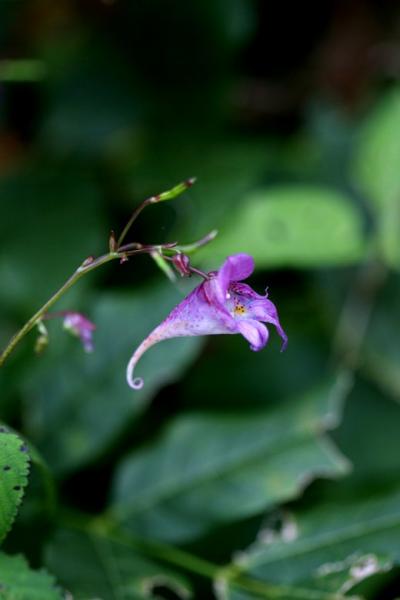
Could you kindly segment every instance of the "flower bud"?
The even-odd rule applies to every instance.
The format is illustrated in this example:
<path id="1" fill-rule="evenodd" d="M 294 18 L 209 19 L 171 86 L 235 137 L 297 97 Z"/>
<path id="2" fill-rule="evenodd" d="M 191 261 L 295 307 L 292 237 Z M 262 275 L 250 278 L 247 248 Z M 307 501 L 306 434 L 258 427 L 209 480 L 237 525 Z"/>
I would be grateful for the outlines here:
<path id="1" fill-rule="evenodd" d="M 186 277 L 191 275 L 190 262 L 190 260 L 188 256 L 184 254 L 180 253 L 178 254 L 177 254 L 172 257 L 172 261 L 175 267 L 182 277 Z"/>

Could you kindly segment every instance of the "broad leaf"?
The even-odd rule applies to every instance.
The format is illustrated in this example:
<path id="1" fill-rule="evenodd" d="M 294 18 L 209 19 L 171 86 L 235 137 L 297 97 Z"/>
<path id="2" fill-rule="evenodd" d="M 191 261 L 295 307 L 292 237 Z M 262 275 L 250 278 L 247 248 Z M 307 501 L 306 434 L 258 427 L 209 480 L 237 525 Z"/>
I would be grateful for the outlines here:
<path id="1" fill-rule="evenodd" d="M 54 572 L 65 587 L 73 594 L 74 600 L 85 600 L 96 597 L 105 600 L 137 600 L 145 598 L 159 598 L 156 593 L 157 587 L 169 588 L 173 592 L 175 597 L 185 599 L 193 597 L 185 579 L 175 573 L 145 558 L 127 543 L 113 541 L 101 536 L 64 529 L 57 532 L 47 549 L 47 566 Z"/>
<path id="2" fill-rule="evenodd" d="M 127 293 L 109 293 L 102 296 L 90 316 L 97 326 L 94 339 L 95 349 L 91 355 L 85 354 L 75 339 L 69 339 L 64 332 L 64 339 L 53 343 L 46 354 L 37 362 L 24 389 L 32 424 L 31 437 L 51 467 L 60 473 L 97 458 L 125 428 L 132 425 L 134 419 L 146 404 L 163 385 L 173 382 L 194 358 L 202 345 L 199 338 L 181 338 L 160 344 L 149 350 L 137 367 L 137 371 L 144 379 L 144 388 L 137 392 L 128 387 L 125 376 L 126 365 L 135 348 L 168 313 L 182 297 L 169 282 L 163 282 L 159 285 Z"/>
<path id="3" fill-rule="evenodd" d="M 400 443 L 398 432 L 400 425 L 400 407 L 364 383 L 358 381 L 347 400 L 341 425 L 333 434 L 337 444 L 351 460 L 354 468 L 351 476 L 340 482 L 319 482 L 304 498 L 300 506 L 295 504 L 274 515 L 269 515 L 260 531 L 256 542 L 246 551 L 237 553 L 234 562 L 222 576 L 221 589 L 231 589 L 243 577 L 265 584 L 310 589 L 313 594 L 338 594 L 351 593 L 363 595 L 364 580 L 378 573 L 385 573 L 400 562 L 400 486 L 395 482 L 399 469 Z M 234 598 L 228 594 L 220 598 Z"/>
<path id="4" fill-rule="evenodd" d="M 0 541 L 2 541 L 9 530 L 16 516 L 18 507 L 21 502 L 24 493 L 24 489 L 28 482 L 29 458 L 26 445 L 21 440 L 18 436 L 7 431 L 5 427 L 1 426 L 0 429 Z"/>
<path id="5" fill-rule="evenodd" d="M 334 190 L 315 186 L 293 185 L 268 188 L 245 196 L 240 207 L 235 210 L 230 222 L 226 223 L 223 230 L 211 246 L 207 247 L 202 251 L 202 255 L 208 262 L 212 259 L 217 264 L 230 254 L 240 251 L 253 255 L 258 267 L 279 266 L 299 266 L 338 265 L 354 263 L 362 257 L 364 249 L 361 217 L 349 198 Z"/>
<path id="6" fill-rule="evenodd" d="M 242 577 L 274 585 L 290 586 L 310 589 L 317 593 L 348 593 L 368 577 L 388 570 L 400 560 L 399 542 L 400 538 L 400 486 L 378 492 L 367 488 L 351 489 L 351 494 L 338 494 L 336 487 L 331 487 L 331 497 L 321 502 L 309 503 L 307 507 L 298 511 L 291 517 L 290 536 L 285 535 L 267 527 L 260 532 L 259 540 L 245 552 L 239 554 L 234 567 L 226 570 L 225 584 L 229 586 Z"/>
<path id="7" fill-rule="evenodd" d="M 366 122 L 361 132 L 358 149 L 355 158 L 355 177 L 370 203 L 378 220 L 378 230 L 379 244 L 386 261 L 392 266 L 400 268 L 400 253 L 398 241 L 400 233 L 400 147 L 398 135 L 400 127 L 400 88 L 396 88 L 387 95 Z"/>
<path id="8" fill-rule="evenodd" d="M 326 385 L 303 398 L 298 398 L 267 410 L 228 414 L 188 414 L 172 421 L 161 437 L 152 444 L 127 456 L 117 471 L 114 486 L 112 510 L 116 518 L 126 529 L 166 540 L 185 541 L 205 533 L 214 526 L 259 513 L 275 504 L 299 495 L 306 484 L 316 476 L 336 476 L 346 472 L 347 464 L 329 441 L 320 432 L 337 422 L 340 402 L 346 392 L 345 386 Z"/>
<path id="9" fill-rule="evenodd" d="M 38 571 L 30 569 L 24 557 L 19 555 L 15 556 L 10 556 L 0 552 L 0 600 L 62 600 L 63 596 L 60 589 L 56 586 L 54 578 L 46 572 L 42 570 Z"/>

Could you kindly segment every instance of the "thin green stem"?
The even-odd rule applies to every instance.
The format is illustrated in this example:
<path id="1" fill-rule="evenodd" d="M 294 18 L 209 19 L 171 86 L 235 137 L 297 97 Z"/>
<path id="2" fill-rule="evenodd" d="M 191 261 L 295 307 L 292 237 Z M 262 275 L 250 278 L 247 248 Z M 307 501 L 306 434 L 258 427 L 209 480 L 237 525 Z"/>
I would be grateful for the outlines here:
<path id="1" fill-rule="evenodd" d="M 117 241 L 117 247 L 119 248 L 124 240 L 130 229 L 132 225 L 142 211 L 148 206 L 157 202 L 157 196 L 153 196 L 146 199 L 135 209 L 127 223 L 121 233 Z"/>
<path id="2" fill-rule="evenodd" d="M 121 531 L 108 515 L 102 515 L 91 520 L 85 515 L 75 511 L 63 510 L 59 515 L 59 521 L 66 527 L 77 530 L 89 536 L 101 537 L 116 543 L 122 544 L 157 560 L 172 564 L 190 572 L 195 573 L 204 577 L 213 579 L 217 574 L 220 568 L 219 566 L 197 557 L 187 552 L 170 545 L 152 540 L 147 540 Z"/>
<path id="3" fill-rule="evenodd" d="M 299 600 L 345 600 L 344 595 L 303 588 L 269 583 L 243 576 L 234 564 L 225 568 L 173 546 L 153 540 L 144 539 L 122 531 L 108 515 L 103 515 L 88 521 L 87 515 L 68 511 L 63 511 L 60 516 L 62 525 L 79 531 L 93 538 L 103 538 L 126 546 L 151 558 L 179 568 L 211 580 L 217 585 L 229 585 L 250 592 L 262 598 L 278 599 L 288 597 Z"/>
<path id="4" fill-rule="evenodd" d="M 24 336 L 28 334 L 42 318 L 45 313 L 84 275 L 104 264 L 121 257 L 118 253 L 109 253 L 94 259 L 87 259 L 67 280 L 59 289 L 25 324 L 12 338 L 0 356 L 0 368 L 7 358 Z"/>
<path id="5" fill-rule="evenodd" d="M 195 178 L 190 178 L 185 181 L 180 183 L 169 190 L 148 198 L 141 203 L 134 211 L 121 233 L 117 241 L 117 248 L 119 249 L 134 222 L 140 214 L 147 206 L 161 202 L 173 199 L 181 194 L 189 188 L 195 183 Z"/>
<path id="6" fill-rule="evenodd" d="M 127 244 L 123 246 L 121 245 L 134 221 L 146 206 L 156 203 L 172 199 L 184 192 L 193 185 L 195 179 L 191 178 L 162 193 L 147 199 L 140 205 L 136 208 L 116 242 L 114 231 L 110 235 L 109 245 L 110 249 L 109 253 L 103 255 L 97 258 L 90 257 L 84 261 L 61 287 L 25 324 L 11 339 L 5 349 L 0 355 L 0 367 L 2 366 L 10 354 L 25 335 L 29 333 L 41 320 L 45 314 L 82 276 L 100 266 L 115 259 L 119 259 L 125 261 L 132 256 L 141 253 L 146 253 L 153 254 L 156 252 L 162 254 L 163 251 L 172 251 L 177 244 L 177 242 L 157 245 L 144 245 L 135 242 Z M 214 231 L 205 238 L 197 243 L 200 247 L 215 237 Z"/>

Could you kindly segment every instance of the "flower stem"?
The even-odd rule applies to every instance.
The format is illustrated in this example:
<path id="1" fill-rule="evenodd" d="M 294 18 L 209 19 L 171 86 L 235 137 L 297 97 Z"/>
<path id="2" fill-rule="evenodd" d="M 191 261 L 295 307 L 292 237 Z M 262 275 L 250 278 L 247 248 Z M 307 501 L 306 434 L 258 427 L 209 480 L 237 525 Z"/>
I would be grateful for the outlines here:
<path id="1" fill-rule="evenodd" d="M 67 280 L 59 289 L 25 324 L 12 338 L 0 356 L 0 368 L 10 354 L 25 335 L 29 333 L 42 318 L 49 309 L 85 274 L 104 264 L 120 257 L 119 253 L 116 252 L 103 255 L 95 259 L 87 259 L 82 264 Z"/>
<path id="2" fill-rule="evenodd" d="M 120 248 L 121 245 L 132 225 L 142 211 L 149 205 L 173 199 L 191 187 L 196 182 L 195 178 L 190 178 L 170 189 L 157 195 L 149 197 L 145 200 L 135 209 L 120 235 L 117 242 L 117 248 Z"/>
<path id="3" fill-rule="evenodd" d="M 240 568 L 234 565 L 222 566 L 197 556 L 187 551 L 163 542 L 152 539 L 145 539 L 124 531 L 109 515 L 105 514 L 90 519 L 87 515 L 61 508 L 59 519 L 63 526 L 80 532 L 90 537 L 96 547 L 98 539 L 105 539 L 115 543 L 123 545 L 151 559 L 162 562 L 213 581 L 215 586 L 238 588 L 255 595 L 259 598 L 282 600 L 289 597 L 298 600 L 347 600 L 342 594 L 333 593 L 310 589 L 266 582 L 254 579 L 249 575 L 243 575 Z"/>

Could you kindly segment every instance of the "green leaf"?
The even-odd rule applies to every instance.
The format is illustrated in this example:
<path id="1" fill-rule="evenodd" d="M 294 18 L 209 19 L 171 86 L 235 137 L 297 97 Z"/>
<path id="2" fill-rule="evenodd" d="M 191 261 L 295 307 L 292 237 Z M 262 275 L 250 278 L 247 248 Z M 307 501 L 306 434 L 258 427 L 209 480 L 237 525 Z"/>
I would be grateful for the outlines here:
<path id="1" fill-rule="evenodd" d="M 38 571 L 30 569 L 24 557 L 19 555 L 15 556 L 10 556 L 0 552 L 0 600 L 62 600 L 63 596 L 60 590 L 56 587 L 54 578 L 46 572 L 42 570 Z"/>
<path id="2" fill-rule="evenodd" d="M 201 338 L 181 338 L 164 342 L 149 350 L 137 367 L 138 374 L 144 377 L 144 389 L 134 392 L 127 384 L 125 374 L 126 366 L 132 353 L 142 340 L 158 325 L 181 298 L 181 294 L 168 282 L 162 281 L 159 285 L 125 293 L 106 293 L 99 299 L 90 316 L 97 326 L 94 338 L 95 349 L 92 354 L 85 354 L 77 341 L 66 336 L 53 343 L 46 354 L 37 362 L 29 377 L 29 385 L 24 386 L 31 426 L 30 437 L 53 470 L 63 473 L 95 459 L 111 444 L 124 429 L 131 428 L 136 417 L 161 387 L 176 380 L 180 374 L 196 356 L 202 344 Z"/>
<path id="3" fill-rule="evenodd" d="M 394 332 L 399 331 L 400 325 L 399 305 L 400 299 L 400 279 L 398 274 L 392 273 L 387 279 L 385 285 L 378 295 L 376 299 L 368 330 L 368 334 L 362 349 L 362 366 L 366 374 L 370 377 L 387 393 L 400 402 L 400 374 L 398 366 L 400 359 L 400 339 Z"/>
<path id="4" fill-rule="evenodd" d="M 285 525 L 280 531 L 267 527 L 260 531 L 259 538 L 247 551 L 239 554 L 234 565 L 225 570 L 225 585 L 235 585 L 235 580 L 245 577 L 261 583 L 280 586 L 289 586 L 311 589 L 317 598 L 324 594 L 343 594 L 353 591 L 366 579 L 378 573 L 384 573 L 400 560 L 400 486 L 378 491 L 362 487 L 350 490 L 350 494 L 337 493 L 338 483 L 329 486 L 330 493 L 325 500 L 308 504 L 305 508 L 297 510 L 290 520 L 290 536 L 284 535 Z M 307 596 L 292 596 L 297 597 L 312 598 L 311 594 Z"/>
<path id="5" fill-rule="evenodd" d="M 153 444 L 133 453 L 124 460 L 117 471 L 114 484 L 112 511 L 115 517 L 127 530 L 166 540 L 185 541 L 205 533 L 216 525 L 257 514 L 277 503 L 298 496 L 306 484 L 317 476 L 337 476 L 347 471 L 347 463 L 321 432 L 337 422 L 340 403 L 348 389 L 342 382 L 325 385 L 304 397 L 265 410 L 231 414 L 191 414 L 176 418 Z"/>
<path id="6" fill-rule="evenodd" d="M 321 482 L 306 494 L 303 503 L 292 513 L 285 511 L 281 515 L 282 526 L 276 527 L 277 518 L 266 521 L 255 544 L 246 552 L 237 554 L 236 567 L 229 567 L 225 574 L 235 584 L 242 576 L 254 581 L 282 586 L 287 585 L 310 589 L 314 592 L 327 593 L 353 592 L 362 595 L 363 580 L 373 575 L 386 572 L 400 561 L 400 487 L 396 482 L 399 469 L 400 443 L 398 432 L 400 425 L 400 407 L 370 386 L 358 380 L 347 400 L 341 425 L 333 434 L 336 443 L 351 461 L 354 469 L 350 477 L 340 482 Z"/>
<path id="7" fill-rule="evenodd" d="M 370 202 L 378 220 L 378 240 L 380 249 L 389 266 L 400 268 L 400 251 L 398 242 L 400 234 L 400 146 L 398 136 L 398 132 L 400 128 L 400 89 L 399 86 L 386 95 L 366 122 L 361 131 L 358 149 L 355 156 L 354 175 L 356 180 Z"/>
<path id="8" fill-rule="evenodd" d="M 193 597 L 186 581 L 179 575 L 145 558 L 136 550 L 125 543 L 110 540 L 95 534 L 87 534 L 67 529 L 57 530 L 53 539 L 48 546 L 46 554 L 47 558 L 46 563 L 51 570 L 69 591 L 73 594 L 74 600 L 85 600 L 96 597 L 106 600 L 136 600 L 146 598 L 158 597 L 152 593 L 154 587 L 160 586 L 171 589 L 177 597 L 184 599 Z"/>
<path id="9" fill-rule="evenodd" d="M 360 260 L 364 251 L 364 242 L 362 232 L 362 222 L 359 214 L 349 198 L 332 189 L 305 185 L 284 185 L 260 190 L 244 197 L 241 206 L 235 210 L 230 222 L 225 222 L 224 227 L 215 241 L 201 252 L 208 262 L 212 259 L 214 266 L 220 263 L 227 255 L 245 251 L 253 256 L 258 267 L 281 266 L 294 266 L 305 267 L 309 266 L 350 264 Z"/>
<path id="10" fill-rule="evenodd" d="M 0 427 L 0 542 L 2 541 L 9 530 L 15 518 L 24 493 L 24 489 L 28 483 L 29 459 L 26 446 L 17 435 L 8 432 L 4 427 Z"/>
<path id="11" fill-rule="evenodd" d="M 344 454 L 349 458 L 353 466 L 352 481 L 356 479 L 368 486 L 373 485 L 380 485 L 397 480 L 400 467 L 400 406 L 398 402 L 394 402 L 373 385 L 368 385 L 361 380 L 357 382 L 348 398 L 345 407 L 341 426 L 333 434 L 335 441 Z"/>

